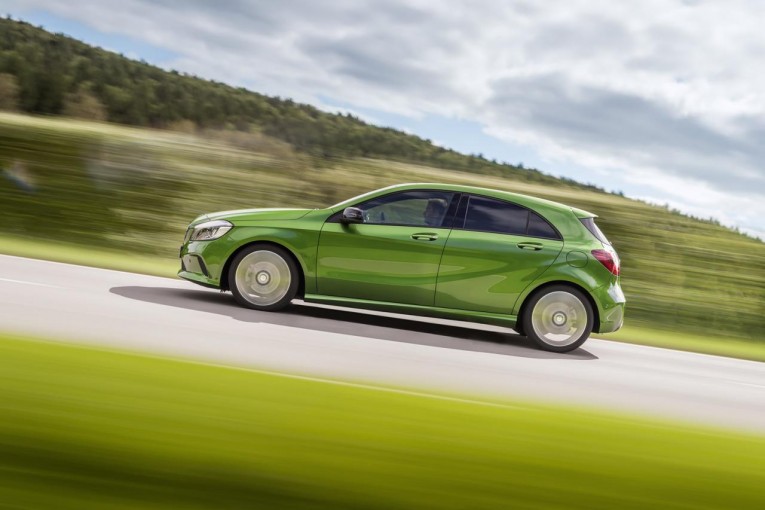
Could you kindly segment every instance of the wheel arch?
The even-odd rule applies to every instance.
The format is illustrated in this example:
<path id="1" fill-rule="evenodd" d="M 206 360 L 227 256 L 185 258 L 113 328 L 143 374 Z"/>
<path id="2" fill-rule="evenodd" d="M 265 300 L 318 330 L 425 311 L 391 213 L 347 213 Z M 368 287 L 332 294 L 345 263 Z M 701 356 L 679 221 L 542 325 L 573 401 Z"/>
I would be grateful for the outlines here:
<path id="1" fill-rule="evenodd" d="M 516 326 L 516 330 L 521 334 L 526 334 L 522 331 L 518 331 L 518 329 L 523 329 L 522 322 L 522 318 L 528 304 L 535 295 L 547 288 L 553 286 L 568 286 L 581 292 L 588 300 L 594 313 L 593 322 L 593 332 L 598 333 L 600 330 L 600 311 L 596 301 L 590 292 L 583 286 L 574 282 L 566 280 L 553 280 L 542 283 L 528 292 L 519 309 L 517 316 L 518 318 Z"/>
<path id="2" fill-rule="evenodd" d="M 294 261 L 299 272 L 299 283 L 297 293 L 297 297 L 303 297 L 305 293 L 305 270 L 301 261 L 292 249 L 281 243 L 269 240 L 256 240 L 244 244 L 235 249 L 228 257 L 225 262 L 221 273 L 220 282 L 220 290 L 230 290 L 230 283 L 228 280 L 228 276 L 231 264 L 235 257 L 247 248 L 257 245 L 277 247 L 285 251 Z"/>

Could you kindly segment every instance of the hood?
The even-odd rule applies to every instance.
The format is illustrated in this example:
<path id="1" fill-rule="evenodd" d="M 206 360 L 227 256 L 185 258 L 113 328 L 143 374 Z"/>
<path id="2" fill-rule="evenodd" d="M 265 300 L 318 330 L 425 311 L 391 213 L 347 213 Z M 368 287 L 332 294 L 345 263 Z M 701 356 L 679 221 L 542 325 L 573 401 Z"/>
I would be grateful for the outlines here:
<path id="1" fill-rule="evenodd" d="M 192 224 L 200 223 L 204 221 L 215 220 L 221 219 L 230 221 L 235 224 L 239 221 L 257 221 L 280 220 L 289 220 L 298 219 L 306 215 L 311 209 L 264 208 L 263 208 L 258 209 L 246 209 L 216 212 L 203 215 L 195 219 Z"/>

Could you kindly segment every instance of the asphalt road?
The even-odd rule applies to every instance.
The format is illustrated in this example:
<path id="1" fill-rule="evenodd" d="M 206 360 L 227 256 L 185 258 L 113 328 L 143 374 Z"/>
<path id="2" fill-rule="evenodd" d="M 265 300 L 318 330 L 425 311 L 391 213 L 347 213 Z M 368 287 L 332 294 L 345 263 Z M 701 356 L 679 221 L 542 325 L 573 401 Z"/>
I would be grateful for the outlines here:
<path id="1" fill-rule="evenodd" d="M 504 398 L 569 404 L 765 432 L 765 364 L 755 362 L 591 339 L 571 354 L 554 354 L 540 351 L 508 329 L 450 321 L 411 318 L 394 314 L 367 313 L 297 303 L 283 312 L 258 312 L 237 307 L 230 294 L 205 289 L 183 281 L 0 255 L 0 331 L 142 351 L 215 363 L 322 378 L 347 380 L 375 386 L 404 387 L 431 394 L 455 393 L 474 400 Z"/>

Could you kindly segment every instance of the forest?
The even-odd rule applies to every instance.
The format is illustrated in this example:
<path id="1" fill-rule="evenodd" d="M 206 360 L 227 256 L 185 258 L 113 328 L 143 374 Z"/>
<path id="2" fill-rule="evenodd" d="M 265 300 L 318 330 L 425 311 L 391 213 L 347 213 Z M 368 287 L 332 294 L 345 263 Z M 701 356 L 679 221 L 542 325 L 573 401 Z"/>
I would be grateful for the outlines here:
<path id="1" fill-rule="evenodd" d="M 466 155 L 434 144 L 429 140 L 391 128 L 372 125 L 352 115 L 325 112 L 315 107 L 279 97 L 274 97 L 158 67 L 89 45 L 62 34 L 54 34 L 25 22 L 3 17 L 0 21 L 0 110 L 14 110 L 37 115 L 63 115 L 144 127 L 190 131 L 210 129 L 260 133 L 287 142 L 297 150 L 320 158 L 363 157 L 421 164 L 447 169 L 508 177 L 529 182 L 560 183 L 560 179 L 531 168 L 489 160 L 481 155 Z M 567 185 L 602 191 L 598 186 L 562 179 Z"/>

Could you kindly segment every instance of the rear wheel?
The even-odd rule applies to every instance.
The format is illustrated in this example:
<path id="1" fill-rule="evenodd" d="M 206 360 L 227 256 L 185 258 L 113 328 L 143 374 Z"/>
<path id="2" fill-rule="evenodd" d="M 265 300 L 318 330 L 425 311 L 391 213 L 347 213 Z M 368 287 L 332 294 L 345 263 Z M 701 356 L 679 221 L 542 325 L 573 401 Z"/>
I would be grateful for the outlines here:
<path id="1" fill-rule="evenodd" d="M 541 349 L 554 352 L 567 352 L 576 349 L 586 341 L 592 331 L 594 322 L 594 314 L 591 304 L 581 291 L 564 285 L 554 285 L 546 288 L 532 296 L 528 304 L 524 309 L 522 319 L 522 328 L 526 335 L 534 341 Z"/>
<path id="2" fill-rule="evenodd" d="M 274 246 L 260 245 L 255 245 L 244 250 L 236 255 L 229 268 L 228 279 L 232 293 L 239 304 L 253 309 L 265 311 L 274 311 L 286 307 L 295 296 L 299 285 L 299 275 L 295 262 L 286 250 Z"/>

